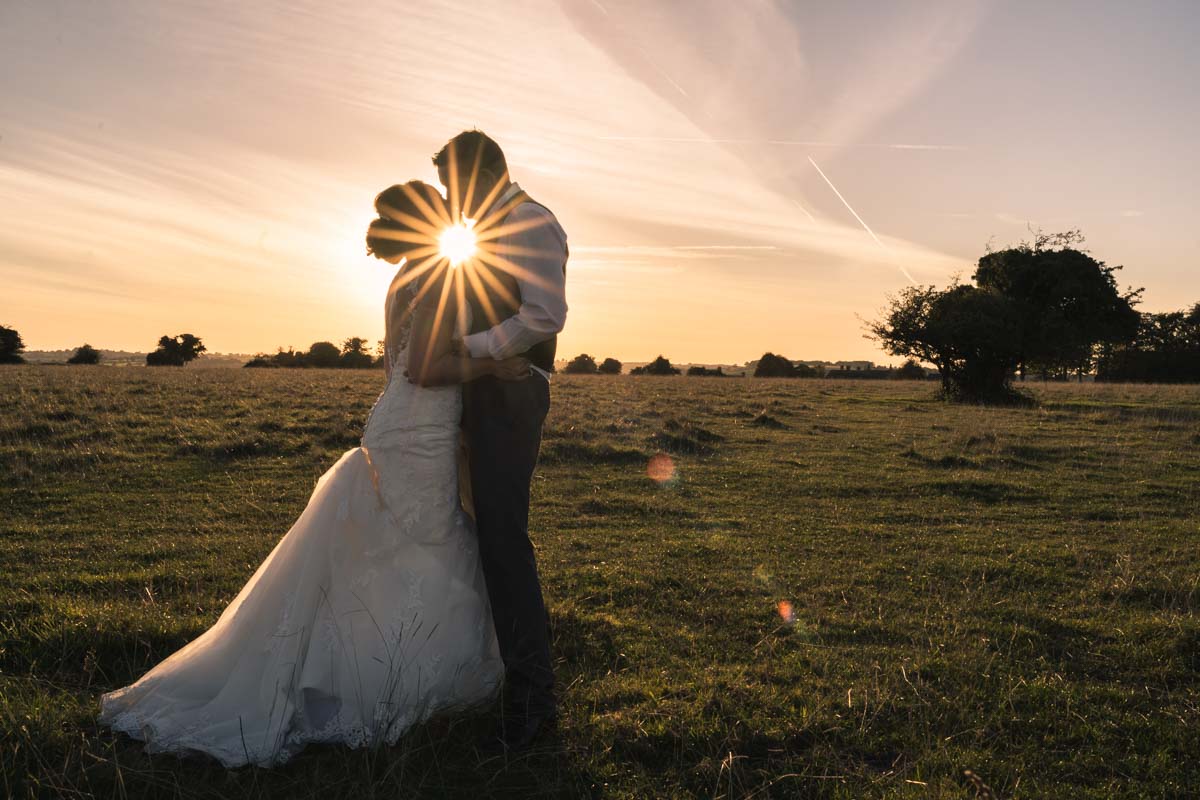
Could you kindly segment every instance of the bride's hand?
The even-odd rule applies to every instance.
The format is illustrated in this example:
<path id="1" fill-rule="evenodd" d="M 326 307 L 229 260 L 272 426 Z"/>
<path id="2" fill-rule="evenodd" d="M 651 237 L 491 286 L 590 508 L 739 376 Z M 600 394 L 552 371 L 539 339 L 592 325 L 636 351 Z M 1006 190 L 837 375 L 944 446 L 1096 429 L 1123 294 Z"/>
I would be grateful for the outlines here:
<path id="1" fill-rule="evenodd" d="M 492 374 L 499 379 L 509 381 L 517 381 L 527 379 L 532 373 L 530 363 L 527 359 L 520 357 L 515 357 L 494 362 Z"/>

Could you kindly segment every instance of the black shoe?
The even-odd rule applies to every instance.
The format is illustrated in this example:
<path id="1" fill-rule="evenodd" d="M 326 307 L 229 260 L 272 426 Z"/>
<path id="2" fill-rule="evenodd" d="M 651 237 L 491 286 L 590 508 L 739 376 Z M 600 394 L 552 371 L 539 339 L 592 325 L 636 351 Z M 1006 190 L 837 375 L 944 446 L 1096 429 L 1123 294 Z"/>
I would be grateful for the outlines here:
<path id="1" fill-rule="evenodd" d="M 557 714 L 551 711 L 546 713 L 536 714 L 505 714 L 493 730 L 478 743 L 477 748 L 483 757 L 508 756 L 528 749 L 542 736 L 553 733 L 557 724 Z"/>

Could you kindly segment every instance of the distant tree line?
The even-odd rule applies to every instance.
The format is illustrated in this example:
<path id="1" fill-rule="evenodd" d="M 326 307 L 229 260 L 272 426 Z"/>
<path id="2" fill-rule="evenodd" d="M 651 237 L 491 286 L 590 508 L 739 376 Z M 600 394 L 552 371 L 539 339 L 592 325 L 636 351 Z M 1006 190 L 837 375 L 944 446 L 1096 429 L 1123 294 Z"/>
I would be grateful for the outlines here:
<path id="1" fill-rule="evenodd" d="M 307 351 L 299 351 L 289 348 L 285 351 L 281 348 L 273 355 L 259 354 L 243 366 L 250 368 L 336 368 L 359 369 L 383 367 L 383 343 L 379 342 L 373 354 L 368 348 L 368 340 L 361 337 L 352 337 L 345 340 L 340 348 L 329 341 L 314 342 Z"/>
<path id="2" fill-rule="evenodd" d="M 1129 341 L 1101 346 L 1097 361 L 1096 379 L 1102 381 L 1125 382 L 1200 382 L 1200 302 L 1186 310 L 1164 313 L 1140 313 L 1136 332 Z"/>

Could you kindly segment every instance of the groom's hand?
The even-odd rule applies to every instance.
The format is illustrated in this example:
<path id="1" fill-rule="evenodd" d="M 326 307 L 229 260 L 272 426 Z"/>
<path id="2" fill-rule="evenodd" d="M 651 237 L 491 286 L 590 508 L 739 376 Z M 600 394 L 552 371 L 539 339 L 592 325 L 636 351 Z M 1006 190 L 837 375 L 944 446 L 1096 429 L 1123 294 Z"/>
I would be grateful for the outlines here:
<path id="1" fill-rule="evenodd" d="M 491 365 L 493 375 L 501 380 L 510 381 L 518 381 L 526 379 L 532 375 L 530 362 L 521 356 L 495 361 Z"/>

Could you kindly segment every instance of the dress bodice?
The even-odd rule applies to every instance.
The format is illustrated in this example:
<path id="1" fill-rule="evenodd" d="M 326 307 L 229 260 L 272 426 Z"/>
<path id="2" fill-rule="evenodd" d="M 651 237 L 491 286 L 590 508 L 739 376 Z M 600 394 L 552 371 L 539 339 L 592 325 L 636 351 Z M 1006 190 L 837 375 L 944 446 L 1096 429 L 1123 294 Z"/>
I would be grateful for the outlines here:
<path id="1" fill-rule="evenodd" d="M 407 263 L 397 271 L 390 285 L 385 298 L 385 358 L 390 372 L 396 365 L 401 355 L 406 352 L 411 334 L 413 315 L 415 309 L 416 291 L 415 281 L 406 281 Z"/>

